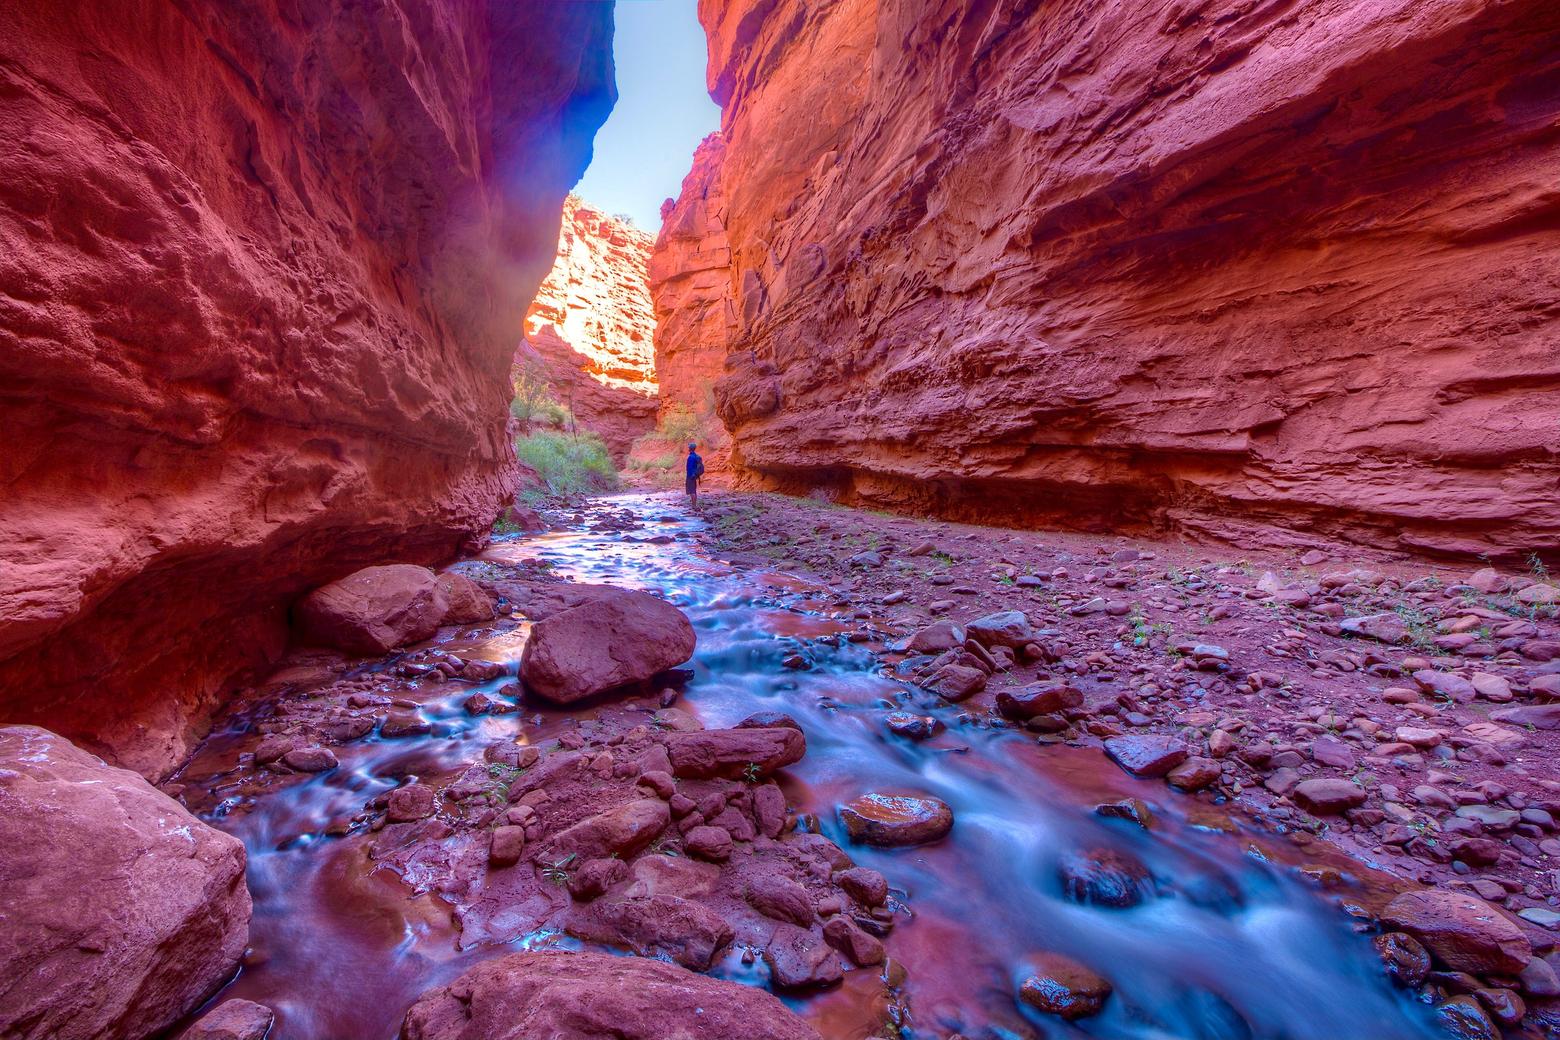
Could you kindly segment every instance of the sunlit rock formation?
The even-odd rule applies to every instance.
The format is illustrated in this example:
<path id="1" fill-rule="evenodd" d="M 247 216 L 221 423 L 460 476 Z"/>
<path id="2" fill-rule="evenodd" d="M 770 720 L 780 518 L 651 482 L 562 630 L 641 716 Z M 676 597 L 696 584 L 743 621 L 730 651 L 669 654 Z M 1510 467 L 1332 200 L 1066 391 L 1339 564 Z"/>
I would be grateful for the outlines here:
<path id="1" fill-rule="evenodd" d="M 711 134 L 700 143 L 678 197 L 662 205 L 663 223 L 650 260 L 649 275 L 656 325 L 656 361 L 661 383 L 662 414 L 680 408 L 696 416 L 712 414 L 714 384 L 721 375 L 728 344 L 735 339 L 735 313 L 730 294 L 730 255 L 725 234 L 726 206 L 720 176 L 724 145 L 720 133 Z M 714 422 L 706 424 L 707 435 L 714 435 L 717 442 L 704 446 L 708 465 L 723 464 L 726 446 L 723 428 Z"/>
<path id="2" fill-rule="evenodd" d="M 699 13 L 710 40 L 709 86 L 724 110 L 723 204 L 736 328 L 725 340 L 737 364 L 718 392 L 731 401 L 737 456 L 750 480 L 787 489 L 831 488 L 843 498 L 994 520 L 1158 529 L 1263 541 L 1342 537 L 1402 550 L 1516 556 L 1560 540 L 1559 198 L 1553 176 L 1560 105 L 1560 9 L 1545 0 L 1258 4 L 1221 0 L 1161 3 L 702 0 Z"/>
<path id="3" fill-rule="evenodd" d="M 119 763 L 155 775 L 177 761 L 225 688 L 281 651 L 290 601 L 303 591 L 373 562 L 435 562 L 485 533 L 513 489 L 513 452 L 506 436 L 510 361 L 527 302 L 553 259 L 561 201 L 588 161 L 592 136 L 613 103 L 610 5 L 395 0 L 374 4 L 128 2 L 12 4 L 0 8 L 0 361 L 6 447 L 0 461 L 0 714 L 8 721 L 39 721 Z"/>
<path id="4" fill-rule="evenodd" d="M 534 358 L 545 364 L 557 401 L 569 407 L 578 426 L 601 435 L 615 459 L 622 461 L 634 439 L 653 428 L 657 406 L 655 326 L 646 271 L 653 240 L 649 234 L 571 195 L 566 201 L 554 265 L 541 286 L 526 315 L 524 340 L 515 358 L 519 366 Z"/>

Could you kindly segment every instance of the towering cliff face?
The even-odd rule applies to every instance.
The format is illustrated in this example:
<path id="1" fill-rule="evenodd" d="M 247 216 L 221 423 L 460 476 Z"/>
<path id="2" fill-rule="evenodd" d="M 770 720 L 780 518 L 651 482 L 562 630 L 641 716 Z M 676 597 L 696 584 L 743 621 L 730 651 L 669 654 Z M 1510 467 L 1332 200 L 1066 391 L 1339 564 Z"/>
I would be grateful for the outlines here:
<path id="1" fill-rule="evenodd" d="M 714 384 L 722 374 L 728 343 L 735 342 L 735 311 L 730 292 L 730 254 L 726 237 L 726 204 L 720 176 L 724 152 L 724 140 L 718 132 L 705 137 L 694 153 L 692 168 L 684 180 L 678 198 L 662 204 L 662 224 L 649 265 L 650 290 L 654 301 L 656 362 L 661 378 L 661 407 L 663 411 L 679 406 L 693 413 L 708 413 Z M 723 460 L 725 443 L 716 443 L 705 453 L 711 464 Z"/>
<path id="2" fill-rule="evenodd" d="M 655 333 L 647 271 L 653 240 L 646 232 L 604 213 L 572 195 L 566 200 L 554 264 L 538 291 L 525 318 L 523 343 L 515 358 L 518 365 L 537 357 L 545 364 L 559 400 L 569 406 L 580 426 L 600 434 L 614 457 L 621 461 L 634 440 L 654 427 L 657 404 Z"/>
<path id="3" fill-rule="evenodd" d="M 1560 9 L 1546 0 L 1251 3 L 1236 0 L 968 3 L 945 0 L 701 0 L 700 17 L 710 36 L 709 86 L 722 106 L 730 294 L 739 313 L 720 401 L 748 474 L 790 490 L 825 484 L 857 499 L 1001 519 L 1166 527 L 1227 537 L 1340 536 L 1417 551 L 1516 554 L 1560 540 L 1559 197 L 1552 174 L 1560 151 Z"/>
<path id="4" fill-rule="evenodd" d="M 610 5 L 403 0 L 345 5 L 275 0 L 220 4 L 130 0 L 112 4 L 8 4 L 0 15 L 0 405 L 7 440 L 0 475 L 0 714 L 8 721 L 40 721 L 118 762 L 154 775 L 173 763 L 227 684 L 275 656 L 285 639 L 287 605 L 299 592 L 371 562 L 443 558 L 486 530 L 511 490 L 513 455 L 505 437 L 511 354 L 527 301 L 552 260 L 561 200 L 588 160 L 591 138 L 613 103 Z"/>

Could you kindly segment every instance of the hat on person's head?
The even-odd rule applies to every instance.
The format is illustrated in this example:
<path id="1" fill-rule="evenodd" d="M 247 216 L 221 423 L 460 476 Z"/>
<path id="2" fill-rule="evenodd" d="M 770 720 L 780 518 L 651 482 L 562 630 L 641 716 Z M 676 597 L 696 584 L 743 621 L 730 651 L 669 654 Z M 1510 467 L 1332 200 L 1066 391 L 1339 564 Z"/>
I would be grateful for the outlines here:
<path id="1" fill-rule="evenodd" d="M 689 443 L 688 448 L 690 452 L 694 451 L 696 447 L 696 443 Z"/>

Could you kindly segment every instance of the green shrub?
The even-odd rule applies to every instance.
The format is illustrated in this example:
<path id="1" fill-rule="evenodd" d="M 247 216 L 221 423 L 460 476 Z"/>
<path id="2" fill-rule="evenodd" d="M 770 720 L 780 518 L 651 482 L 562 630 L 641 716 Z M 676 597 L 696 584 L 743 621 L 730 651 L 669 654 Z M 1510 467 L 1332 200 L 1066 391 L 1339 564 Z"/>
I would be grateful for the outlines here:
<path id="1" fill-rule="evenodd" d="M 659 418 L 655 433 L 656 439 L 678 444 L 703 441 L 704 422 L 693 410 L 680 403 L 674 403 L 667 408 Z"/>
<path id="2" fill-rule="evenodd" d="M 546 486 L 546 493 L 555 496 L 565 496 L 612 490 L 618 486 L 618 476 L 603 441 L 594 434 L 573 435 L 551 430 L 538 430 L 516 440 L 515 448 L 519 459 L 538 473 Z"/>
<path id="3" fill-rule="evenodd" d="M 538 359 L 530 358 L 512 371 L 513 398 L 509 409 L 515 418 L 528 425 L 538 423 L 562 428 L 573 424 L 570 410 L 556 400 L 545 364 Z"/>

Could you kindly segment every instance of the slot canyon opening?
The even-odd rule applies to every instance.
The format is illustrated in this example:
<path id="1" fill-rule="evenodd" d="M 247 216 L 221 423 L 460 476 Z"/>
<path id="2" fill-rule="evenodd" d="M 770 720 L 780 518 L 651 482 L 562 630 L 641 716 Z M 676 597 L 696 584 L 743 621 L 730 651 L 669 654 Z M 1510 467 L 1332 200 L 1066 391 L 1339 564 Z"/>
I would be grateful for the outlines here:
<path id="1" fill-rule="evenodd" d="M 12 444 L 0 468 L 0 1026 L 0 1036 L 44 1040 L 519 1040 L 598 1037 L 812 1040 L 1523 1039 L 1560 1035 L 1560 463 L 1554 167 L 1560 111 L 1560 9 L 1544 1 L 937 3 L 929 0 L 395 0 L 373 4 L 123 2 L 0 7 L 0 390 Z"/>

